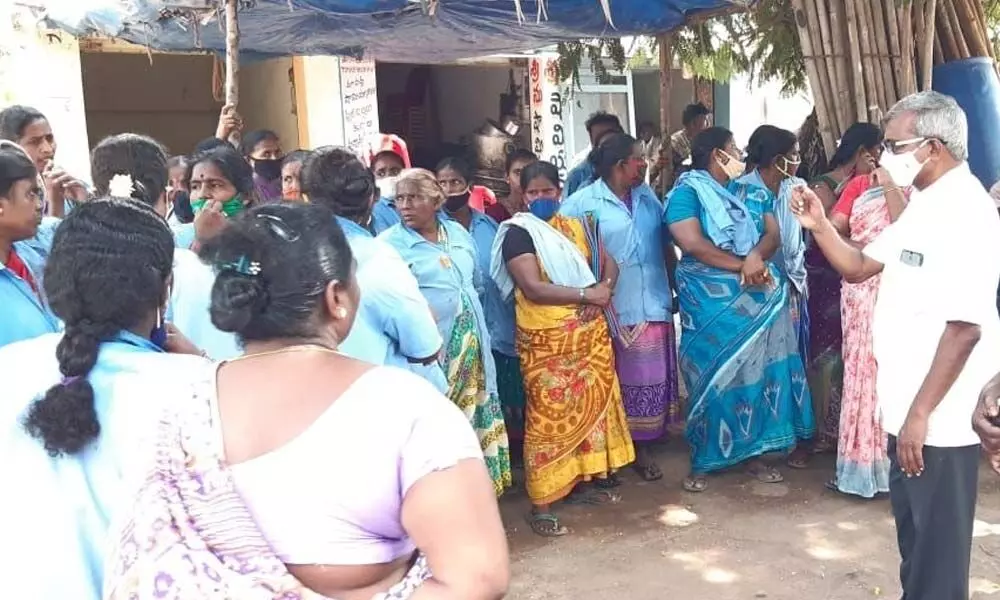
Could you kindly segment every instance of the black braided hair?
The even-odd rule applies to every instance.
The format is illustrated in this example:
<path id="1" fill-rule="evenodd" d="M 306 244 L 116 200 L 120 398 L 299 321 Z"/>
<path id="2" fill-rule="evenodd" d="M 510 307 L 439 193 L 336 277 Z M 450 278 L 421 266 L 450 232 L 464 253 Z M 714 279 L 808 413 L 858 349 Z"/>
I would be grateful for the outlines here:
<path id="1" fill-rule="evenodd" d="M 161 308 L 167 296 L 167 282 L 172 270 L 174 241 L 166 222 L 147 205 L 133 200 L 104 198 L 79 205 L 63 220 L 54 237 L 52 249 L 45 270 L 44 287 L 52 310 L 65 324 L 65 331 L 56 351 L 60 371 L 65 380 L 51 388 L 29 408 L 24 425 L 30 435 L 40 440 L 51 457 L 76 454 L 99 436 L 101 428 L 94 405 L 94 390 L 86 378 L 96 363 L 100 345 L 121 331 L 135 328 Z"/>
<path id="2" fill-rule="evenodd" d="M 115 175 L 129 175 L 135 184 L 131 197 L 150 206 L 156 206 L 166 190 L 168 182 L 168 158 L 165 148 L 157 141 L 147 136 L 133 133 L 123 133 L 104 138 L 94 149 L 91 154 L 91 168 L 93 181 L 97 195 L 106 197 L 109 193 L 109 184 Z"/>
<path id="3" fill-rule="evenodd" d="M 364 222 L 371 213 L 373 200 L 378 192 L 374 175 L 354 153 L 344 148 L 327 146 L 313 151 L 303 164 L 300 180 L 303 193 L 308 197 L 310 202 L 323 205 L 338 215 L 354 221 Z"/>
<path id="4" fill-rule="evenodd" d="M 263 205 L 241 213 L 232 219 L 221 233 L 207 242 L 200 251 L 201 258 L 212 265 L 218 274 L 212 290 L 211 319 L 218 329 L 236 334 L 242 342 L 281 339 L 314 339 L 325 318 L 324 292 L 332 280 L 347 285 L 352 277 L 352 253 L 342 230 L 335 222 L 333 213 L 321 204 L 311 202 Z"/>

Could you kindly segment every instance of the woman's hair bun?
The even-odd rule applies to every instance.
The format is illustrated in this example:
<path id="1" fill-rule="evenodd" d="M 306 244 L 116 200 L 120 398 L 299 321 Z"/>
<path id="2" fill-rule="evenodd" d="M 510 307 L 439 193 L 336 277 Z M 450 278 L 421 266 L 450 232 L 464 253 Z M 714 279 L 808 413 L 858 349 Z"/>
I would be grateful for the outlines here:
<path id="1" fill-rule="evenodd" d="M 250 276 L 233 271 L 224 270 L 219 273 L 212 290 L 211 315 L 212 323 L 221 331 L 238 333 L 244 330 L 254 317 L 262 312 L 267 305 L 268 299 L 267 291 L 261 278 L 257 276 Z"/>

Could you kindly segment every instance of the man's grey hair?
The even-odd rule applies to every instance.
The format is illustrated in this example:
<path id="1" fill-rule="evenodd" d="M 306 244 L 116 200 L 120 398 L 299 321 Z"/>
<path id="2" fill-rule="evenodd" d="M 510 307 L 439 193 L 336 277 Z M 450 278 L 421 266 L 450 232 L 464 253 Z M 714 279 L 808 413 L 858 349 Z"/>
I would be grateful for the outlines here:
<path id="1" fill-rule="evenodd" d="M 955 159 L 965 161 L 968 157 L 968 126 L 966 114 L 953 97 L 933 91 L 924 91 L 906 96 L 892 107 L 885 118 L 886 123 L 909 113 L 915 114 L 914 133 L 917 137 L 933 138 L 940 140 Z"/>

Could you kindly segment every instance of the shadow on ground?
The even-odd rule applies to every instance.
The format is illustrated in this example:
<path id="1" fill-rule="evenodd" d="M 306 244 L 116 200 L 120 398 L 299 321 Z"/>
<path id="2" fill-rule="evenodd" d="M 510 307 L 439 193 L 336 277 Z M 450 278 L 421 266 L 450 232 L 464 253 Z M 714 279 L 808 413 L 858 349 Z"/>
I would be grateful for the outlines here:
<path id="1" fill-rule="evenodd" d="M 729 600 L 763 598 L 774 600 L 848 600 L 878 598 L 897 599 L 901 595 L 897 580 L 898 556 L 888 498 L 865 501 L 842 496 L 823 488 L 835 468 L 831 456 L 818 457 L 804 472 L 783 468 L 785 483 L 767 485 L 754 482 L 737 471 L 710 478 L 708 491 L 697 495 L 684 492 L 679 486 L 687 467 L 687 453 L 680 444 L 661 448 L 657 458 L 666 475 L 661 482 L 644 483 L 630 470 L 624 473 L 623 500 L 619 505 L 599 508 L 558 506 L 556 512 L 573 533 L 560 539 L 544 539 L 533 535 L 524 518 L 530 506 L 523 492 L 515 492 L 500 502 L 512 552 L 512 583 L 509 597 L 518 600 L 606 600 L 613 597 L 634 600 L 664 599 Z M 1000 478 L 984 467 L 981 474 L 976 537 L 973 542 L 972 599 L 1000 599 Z"/>

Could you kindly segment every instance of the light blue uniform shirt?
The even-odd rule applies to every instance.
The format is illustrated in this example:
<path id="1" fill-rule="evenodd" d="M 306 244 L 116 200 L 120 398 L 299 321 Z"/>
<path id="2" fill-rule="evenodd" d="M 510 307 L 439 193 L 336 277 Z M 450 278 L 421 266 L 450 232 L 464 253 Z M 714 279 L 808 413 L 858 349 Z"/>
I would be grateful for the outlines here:
<path id="1" fill-rule="evenodd" d="M 372 220 L 372 226 L 376 235 L 380 234 L 394 225 L 400 223 L 400 218 L 395 208 L 394 201 L 388 198 L 382 197 L 373 205 Z"/>
<path id="2" fill-rule="evenodd" d="M 196 237 L 196 233 L 194 223 L 181 223 L 172 217 L 168 222 L 174 237 L 176 248 L 189 249 L 194 244 Z"/>
<path id="3" fill-rule="evenodd" d="M 459 223 L 443 217 L 440 222 L 448 238 L 447 244 L 433 244 L 400 222 L 379 236 L 396 249 L 417 280 L 421 292 L 427 300 L 445 344 L 450 342 L 455 321 L 461 309 L 463 291 L 471 303 L 481 344 L 488 393 L 496 393 L 496 372 L 491 350 L 492 345 L 478 291 L 484 284 L 484 274 L 480 271 L 478 253 L 475 242 L 470 234 Z"/>
<path id="4" fill-rule="evenodd" d="M 672 301 L 663 248 L 668 235 L 662 223 L 663 206 L 649 186 L 644 183 L 631 190 L 632 211 L 614 194 L 605 182 L 600 179 L 574 194 L 561 205 L 560 212 L 565 216 L 581 218 L 589 211 L 596 218 L 605 248 L 618 264 L 620 274 L 612 298 L 621 325 L 632 326 L 645 322 L 672 322 Z"/>
<path id="5" fill-rule="evenodd" d="M 100 426 L 100 437 L 75 456 L 50 457 L 40 441 L 27 434 L 21 422 L 31 404 L 61 379 L 55 352 L 62 334 L 52 334 L 0 348 L 0 379 L 3 383 L 3 400 L 0 404 L 0 477 L 11 484 L 4 489 L 4 510 L 0 512 L 0 529 L 8 540 L 16 541 L 16 551 L 4 556 L 4 596 L 14 598 L 101 600 L 107 553 L 120 511 L 129 509 L 151 451 L 161 407 L 183 401 L 191 395 L 187 383 L 208 365 L 202 357 L 162 353 L 148 341 L 125 331 L 115 340 L 101 345 L 96 364 L 87 377 L 94 390 L 94 406 Z"/>
<path id="6" fill-rule="evenodd" d="M 395 249 L 383 241 L 376 239 L 365 229 L 356 223 L 338 216 L 337 221 L 345 234 L 357 264 L 357 279 L 361 294 L 360 305 L 350 333 L 338 348 L 351 357 L 378 365 L 386 364 L 408 369 L 428 379 L 444 393 L 448 388 L 443 371 L 437 363 L 426 365 L 411 363 L 408 358 L 423 359 L 434 355 L 442 348 L 442 339 L 426 299 L 422 295 L 416 280 Z"/>
<path id="7" fill-rule="evenodd" d="M 585 159 L 571 170 L 567 175 L 563 190 L 563 198 L 568 198 L 578 191 L 591 183 L 595 178 L 594 168 L 589 161 Z"/>
<path id="8" fill-rule="evenodd" d="M 34 238 L 13 243 L 13 248 L 33 277 L 38 288 L 37 295 L 30 285 L 0 263 L 0 347 L 16 342 L 61 330 L 61 323 L 48 307 L 44 299 L 43 285 L 44 265 L 51 247 L 54 232 L 60 221 L 56 219 L 45 219 L 40 225 Z"/>
<path id="9" fill-rule="evenodd" d="M 499 227 L 496 221 L 482 212 L 472 209 L 472 217 L 469 231 L 477 247 L 479 272 L 485 275 L 481 279 L 482 286 L 479 290 L 479 296 L 484 310 L 487 326 L 491 335 L 492 349 L 510 357 L 517 357 L 515 346 L 515 315 L 513 297 L 508 301 L 504 301 L 496 284 L 489 276 L 492 248 Z"/>
<path id="10" fill-rule="evenodd" d="M 202 262 L 192 251 L 180 248 L 174 248 L 173 283 L 170 299 L 164 319 L 174 324 L 192 343 L 213 359 L 218 360 L 230 359 L 240 355 L 241 351 L 237 338 L 234 334 L 218 330 L 211 321 L 210 307 L 212 290 L 216 277 L 214 270 Z"/>

